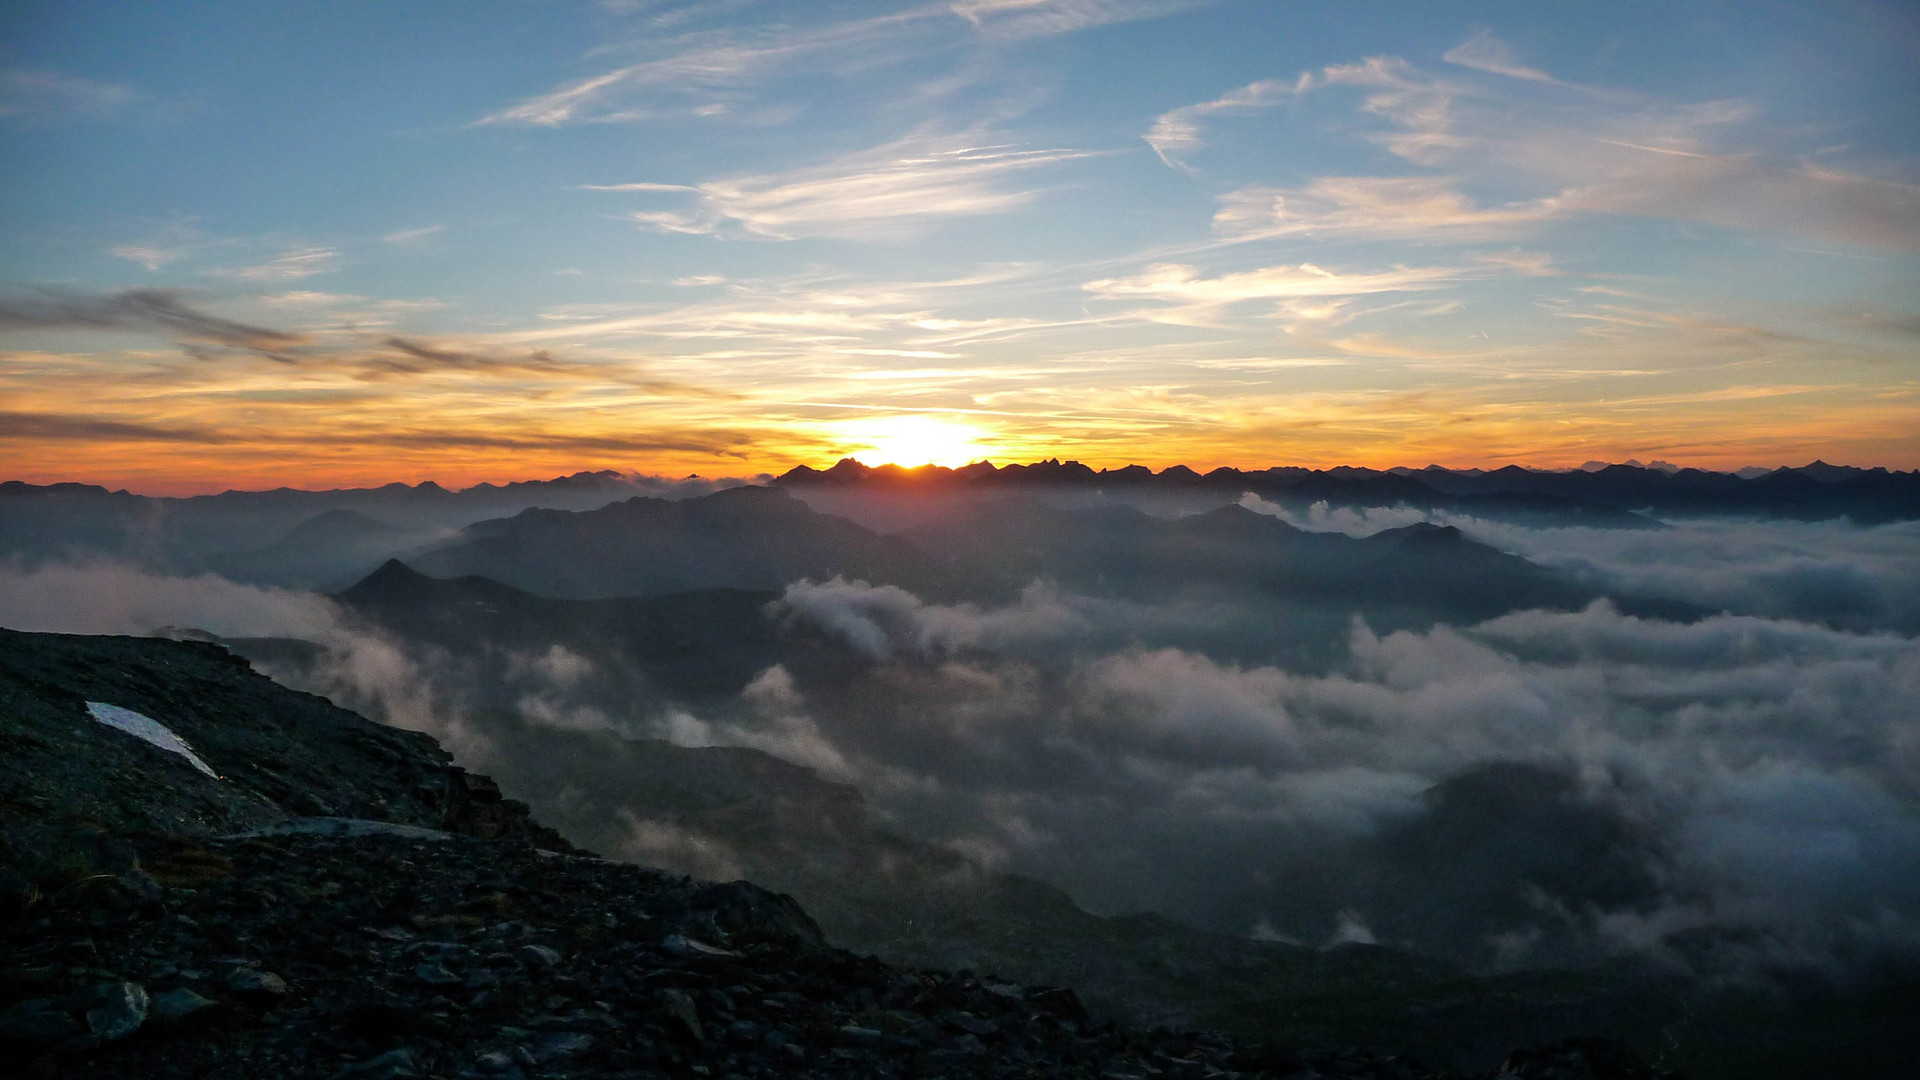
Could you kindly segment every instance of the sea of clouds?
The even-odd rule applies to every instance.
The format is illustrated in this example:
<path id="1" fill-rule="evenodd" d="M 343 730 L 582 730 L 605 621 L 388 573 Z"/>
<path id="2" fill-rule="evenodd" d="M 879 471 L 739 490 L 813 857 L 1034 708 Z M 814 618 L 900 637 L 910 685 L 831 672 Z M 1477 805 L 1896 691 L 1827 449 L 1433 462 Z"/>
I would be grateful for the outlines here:
<path id="1" fill-rule="evenodd" d="M 1125 650 L 1043 665 L 1009 653 L 946 651 L 951 640 L 983 641 L 1035 622 L 1069 629 L 1071 607 L 1046 619 L 922 606 L 855 582 L 790 588 L 787 606 L 892 660 L 863 692 L 809 704 L 790 692 L 783 728 L 811 736 L 802 757 L 857 785 L 909 828 L 1063 885 L 1084 902 L 1109 911 L 1156 907 L 1213 926 L 1309 940 L 1357 932 L 1495 965 L 1635 952 L 1710 950 L 1723 962 L 1819 964 L 1920 940 L 1920 642 L 1891 631 L 1862 632 L 1750 615 L 1717 615 L 1686 625 L 1627 617 L 1601 601 L 1580 612 L 1519 612 L 1473 626 L 1378 635 L 1356 622 L 1343 669 L 1323 675 L 1231 665 L 1179 648 Z"/>
<path id="2" fill-rule="evenodd" d="M 625 733 L 764 750 L 859 787 L 881 822 L 998 867 L 1040 876 L 1099 911 L 1159 910 L 1217 930 L 1319 944 L 1361 939 L 1405 944 L 1491 968 L 1633 956 L 1729 976 L 1788 967 L 1843 976 L 1886 958 L 1920 956 L 1920 526 L 1698 521 L 1663 530 L 1540 529 L 1447 517 L 1472 536 L 1607 587 L 1687 600 L 1719 613 L 1686 623 L 1627 617 L 1604 600 L 1578 611 L 1519 611 L 1481 623 L 1381 633 L 1356 618 L 1329 670 L 1237 663 L 1198 645 L 1128 643 L 1138 627 L 1190 617 L 1063 593 L 1040 582 L 1005 607 L 933 604 L 897 587 L 839 580 L 794 582 L 768 616 L 825 630 L 868 657 L 872 667 L 850 684 L 814 685 L 779 665 L 761 672 L 728 708 L 697 710 L 662 701 L 622 718 Z M 451 659 L 364 627 L 319 596 L 93 564 L 0 570 L 0 625 L 75 633 L 148 633 L 165 625 L 320 642 L 331 659 L 305 673 L 308 688 L 392 722 L 433 732 L 476 768 L 500 752 L 440 671 Z M 528 721 L 580 728 L 604 723 L 605 710 L 578 697 L 585 661 L 561 648 L 514 659 Z M 1405 510 L 1350 512 L 1317 507 L 1294 523 L 1361 534 L 1410 522 Z"/>

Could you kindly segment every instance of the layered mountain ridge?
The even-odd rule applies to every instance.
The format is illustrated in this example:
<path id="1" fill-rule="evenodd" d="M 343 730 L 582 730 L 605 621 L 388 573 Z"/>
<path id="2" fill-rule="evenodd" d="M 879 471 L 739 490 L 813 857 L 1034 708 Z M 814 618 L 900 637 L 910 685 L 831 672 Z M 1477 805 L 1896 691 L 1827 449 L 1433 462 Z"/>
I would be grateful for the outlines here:
<path id="1" fill-rule="evenodd" d="M 957 469 L 863 465 L 849 458 L 825 471 L 799 466 L 779 477 L 752 480 L 796 494 L 817 511 L 845 518 L 885 535 L 908 533 L 980 503 L 1020 497 L 1067 509 L 1127 506 L 1161 517 L 1191 516 L 1256 496 L 1300 515 L 1312 508 L 1403 508 L 1430 514 L 1455 514 L 1535 528 L 1660 529 L 1667 517 L 1738 516 L 1814 521 L 1844 518 L 1866 525 L 1920 519 L 1920 473 L 1812 464 L 1755 475 L 1617 465 L 1590 470 L 1546 471 L 1510 466 L 1495 470 L 1307 468 L 1219 469 L 1203 474 L 1179 465 L 1155 472 L 1139 465 L 1101 471 L 1056 459 L 997 467 L 983 462 Z M 0 554 L 30 564 L 108 558 L 167 573 L 217 573 L 237 581 L 291 588 L 343 589 L 392 556 L 428 565 L 437 549 L 535 525 L 512 521 L 527 510 L 590 512 L 639 498 L 659 502 L 690 501 L 744 484 L 737 480 L 665 480 L 606 471 L 453 491 L 430 482 L 326 491 L 283 489 L 176 498 L 143 496 L 89 484 L 0 482 Z M 557 569 L 544 586 L 567 595 L 584 595 L 584 586 Z M 672 512 L 656 507 L 627 513 L 666 519 Z"/>

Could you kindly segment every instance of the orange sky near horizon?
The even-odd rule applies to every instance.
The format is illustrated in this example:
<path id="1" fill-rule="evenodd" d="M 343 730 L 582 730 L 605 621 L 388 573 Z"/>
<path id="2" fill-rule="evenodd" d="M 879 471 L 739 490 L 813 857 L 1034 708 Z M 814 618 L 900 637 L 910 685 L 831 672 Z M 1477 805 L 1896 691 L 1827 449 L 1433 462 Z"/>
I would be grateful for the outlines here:
<path id="1" fill-rule="evenodd" d="M 0 480 L 77 481 L 158 494 L 433 481 L 452 488 L 597 470 L 741 478 L 854 456 L 870 462 L 1078 460 L 1093 467 L 1567 466 L 1634 459 L 1726 470 L 1812 462 L 1920 469 L 1920 70 L 1911 62 L 1920 16 L 1839 4 L 1747 12 L 1734 26 L 1713 7 L 1512 6 L 1417 3 L 1385 21 L 1327 2 L 1031 0 L 953 5 L 867 0 L 831 5 L 612 4 L 354 6 L 259 19 L 254 9 L 33 3 L 0 66 Z M 446 40 L 429 72 L 414 45 Z"/>
<path id="2" fill-rule="evenodd" d="M 593 449 L 574 445 L 599 440 L 613 443 L 632 435 L 575 433 L 548 447 L 522 434 L 499 440 L 527 445 L 458 445 L 462 432 L 449 433 L 450 446 L 334 439 L 302 440 L 291 428 L 260 439 L 238 431 L 214 446 L 142 438 L 24 439 L 0 429 L 0 479 L 40 484 L 73 481 L 161 497 L 289 487 L 315 490 L 432 481 L 451 489 L 553 477 L 600 469 L 671 477 L 743 478 L 780 473 L 801 464 L 824 469 L 845 456 L 873 465 L 963 464 L 984 459 L 1001 465 L 1059 458 L 1101 469 L 1137 464 L 1158 470 L 1180 463 L 1203 473 L 1221 465 L 1250 470 L 1279 465 L 1316 468 L 1409 466 L 1570 468 L 1591 461 L 1659 461 L 1710 469 L 1806 464 L 1815 461 L 1902 470 L 1920 468 L 1920 443 L 1910 411 L 1894 406 L 1879 416 L 1804 420 L 1796 431 L 1782 415 L 1765 438 L 1715 438 L 1707 420 L 1682 416 L 1652 433 L 1609 431 L 1605 421 L 1529 420 L 1516 416 L 1463 416 L 1441 424 L 1354 417 L 1348 423 L 1322 422 L 1177 433 L 1129 439 L 1124 432 L 1097 432 L 1081 437 L 1032 438 L 1012 428 L 962 427 L 916 441 L 916 432 L 877 427 L 863 438 L 858 424 L 825 431 L 768 428 L 742 430 L 739 444 L 714 451 Z"/>

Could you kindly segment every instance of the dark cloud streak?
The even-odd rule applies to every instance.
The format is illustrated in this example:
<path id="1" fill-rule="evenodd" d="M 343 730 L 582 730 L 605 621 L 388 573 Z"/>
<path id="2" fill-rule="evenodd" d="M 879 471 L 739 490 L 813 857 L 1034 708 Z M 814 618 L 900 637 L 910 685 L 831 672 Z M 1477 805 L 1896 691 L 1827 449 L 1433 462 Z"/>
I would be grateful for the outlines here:
<path id="1" fill-rule="evenodd" d="M 69 414 L 57 414 L 14 411 L 0 411 L 0 438 L 15 440 L 30 439 L 91 442 L 96 440 L 212 444 L 220 444 L 235 441 L 231 435 L 199 427 L 168 428 L 148 424 Z"/>
<path id="2" fill-rule="evenodd" d="M 375 357 L 365 362 L 369 368 L 394 374 L 419 375 L 448 369 L 483 374 L 523 374 L 573 379 L 596 379 L 625 384 L 662 397 L 695 397 L 735 401 L 741 395 L 670 380 L 645 377 L 638 372 L 638 366 L 630 362 L 592 362 L 560 359 L 544 348 L 520 354 L 496 354 L 470 349 L 451 347 L 393 335 L 381 341 L 384 346 L 400 354 Z"/>
<path id="3" fill-rule="evenodd" d="M 209 315 L 184 304 L 180 290 L 137 288 L 106 295 L 88 295 L 44 289 L 0 299 L 0 330 L 89 330 L 162 331 L 189 342 L 209 343 L 243 349 L 279 360 L 287 359 L 284 350 L 307 343 L 305 335 L 261 327 Z"/>

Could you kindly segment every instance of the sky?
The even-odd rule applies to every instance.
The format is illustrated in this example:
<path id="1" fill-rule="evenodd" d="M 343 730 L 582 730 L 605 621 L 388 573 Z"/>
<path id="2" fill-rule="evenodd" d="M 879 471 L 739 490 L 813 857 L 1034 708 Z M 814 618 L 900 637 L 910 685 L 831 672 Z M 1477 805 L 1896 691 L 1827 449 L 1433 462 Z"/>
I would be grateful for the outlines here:
<path id="1" fill-rule="evenodd" d="M 608 468 L 677 475 L 753 475 L 803 463 L 1077 459 L 1093 466 L 1571 465 L 1631 458 L 1722 468 L 1809 461 L 1920 468 L 1920 9 L 1904 2 L 1507 4 L 1139 0 L 758 3 L 748 0 L 444 3 L 15 3 L 0 12 L 0 479 L 89 481 L 155 494 L 433 480 L 452 486 Z"/>

